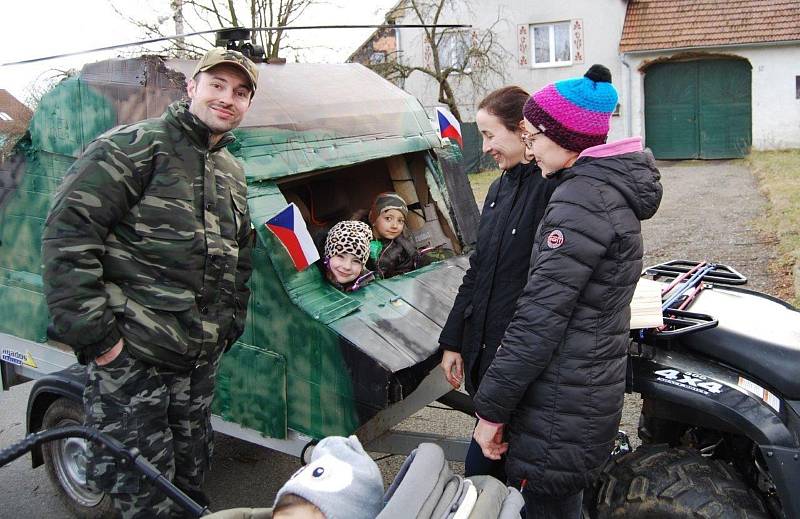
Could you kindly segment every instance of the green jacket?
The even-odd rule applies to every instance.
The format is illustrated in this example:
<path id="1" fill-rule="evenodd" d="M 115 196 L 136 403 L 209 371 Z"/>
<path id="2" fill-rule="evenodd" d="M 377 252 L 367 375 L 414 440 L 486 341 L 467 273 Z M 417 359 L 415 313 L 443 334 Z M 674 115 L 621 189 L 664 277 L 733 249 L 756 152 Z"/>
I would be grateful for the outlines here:
<path id="1" fill-rule="evenodd" d="M 44 290 L 52 319 L 48 332 L 52 338 L 70 345 L 84 365 L 109 349 L 122 337 L 129 352 L 141 360 L 178 370 L 191 368 L 200 352 L 232 344 L 243 331 L 249 293 L 246 283 L 251 273 L 252 236 L 243 168 L 224 147 L 235 139 L 229 132 L 213 148 L 208 147 L 209 129 L 189 111 L 185 101 L 172 104 L 161 117 L 117 128 L 97 138 L 68 170 L 56 196 L 43 233 Z"/>

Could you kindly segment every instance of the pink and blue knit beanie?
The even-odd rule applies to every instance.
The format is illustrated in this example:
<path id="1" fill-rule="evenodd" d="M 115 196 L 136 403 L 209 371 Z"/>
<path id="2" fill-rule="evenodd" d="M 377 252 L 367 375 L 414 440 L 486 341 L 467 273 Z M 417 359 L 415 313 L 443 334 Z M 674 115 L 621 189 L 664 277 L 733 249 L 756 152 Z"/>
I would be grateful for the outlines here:
<path id="1" fill-rule="evenodd" d="M 604 65 L 593 65 L 583 77 L 564 80 L 553 83 L 534 93 L 525 104 L 523 111 L 524 117 L 535 127 L 560 146 L 568 150 L 580 152 L 587 148 L 605 143 L 608 136 L 610 119 L 618 101 L 618 95 L 612 84 L 610 71 Z"/>

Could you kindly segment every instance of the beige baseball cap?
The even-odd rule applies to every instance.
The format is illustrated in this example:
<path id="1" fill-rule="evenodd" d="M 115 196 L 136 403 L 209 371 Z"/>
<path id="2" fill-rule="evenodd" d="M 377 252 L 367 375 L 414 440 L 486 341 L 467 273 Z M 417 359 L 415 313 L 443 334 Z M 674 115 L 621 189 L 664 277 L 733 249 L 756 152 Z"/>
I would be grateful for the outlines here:
<path id="1" fill-rule="evenodd" d="M 225 63 L 228 63 L 241 69 L 247 76 L 250 80 L 252 89 L 255 93 L 258 81 L 258 71 L 254 63 L 240 52 L 219 47 L 215 47 L 207 52 L 199 61 L 193 73 L 192 77 L 196 77 L 198 73 L 207 71 L 215 66 Z"/>

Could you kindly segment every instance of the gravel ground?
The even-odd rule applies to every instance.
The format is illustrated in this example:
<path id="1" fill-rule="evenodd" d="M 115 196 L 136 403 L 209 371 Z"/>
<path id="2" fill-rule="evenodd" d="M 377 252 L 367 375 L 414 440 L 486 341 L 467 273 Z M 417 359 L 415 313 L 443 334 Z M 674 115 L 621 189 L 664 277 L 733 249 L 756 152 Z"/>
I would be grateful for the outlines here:
<path id="1" fill-rule="evenodd" d="M 744 162 L 740 161 L 678 162 L 660 164 L 665 192 L 660 212 L 643 226 L 647 265 L 674 258 L 706 259 L 729 264 L 750 278 L 750 287 L 775 294 L 776 281 L 769 273 L 768 265 L 776 256 L 774 243 L 765 233 L 758 231 L 758 222 L 765 209 L 765 202 Z M 215 510 L 242 506 L 270 506 L 277 490 L 298 466 L 297 460 L 283 454 L 267 450 L 230 437 L 218 435 L 213 467 L 206 486 Z M 0 517 L 67 517 L 42 467 L 31 471 L 29 457 L 25 456 L 0 470 Z M 427 408 L 399 424 L 401 429 L 466 437 L 471 433 L 473 419 L 458 412 Z M 25 403 L 31 387 L 29 383 L 0 394 L 0 446 L 6 446 L 24 436 Z M 636 432 L 641 402 L 634 394 L 627 397 L 621 426 L 637 444 Z M 403 461 L 400 455 L 378 461 L 387 483 L 393 479 Z M 456 472 L 463 471 L 463 463 L 451 463 Z"/>

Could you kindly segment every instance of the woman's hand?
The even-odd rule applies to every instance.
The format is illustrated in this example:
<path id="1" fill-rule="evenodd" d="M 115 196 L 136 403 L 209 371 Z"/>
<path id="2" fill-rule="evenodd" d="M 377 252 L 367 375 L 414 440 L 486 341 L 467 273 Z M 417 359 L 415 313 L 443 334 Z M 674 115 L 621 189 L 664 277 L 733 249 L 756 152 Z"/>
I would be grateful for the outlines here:
<path id="1" fill-rule="evenodd" d="M 463 360 L 460 353 L 446 350 L 445 349 L 441 363 L 441 367 L 447 380 L 454 389 L 458 389 L 461 385 L 463 377 Z"/>
<path id="2" fill-rule="evenodd" d="M 493 424 L 480 418 L 473 433 L 473 437 L 482 450 L 484 456 L 489 459 L 496 460 L 500 460 L 502 455 L 508 450 L 508 443 L 503 441 L 503 434 L 504 424 Z"/>

